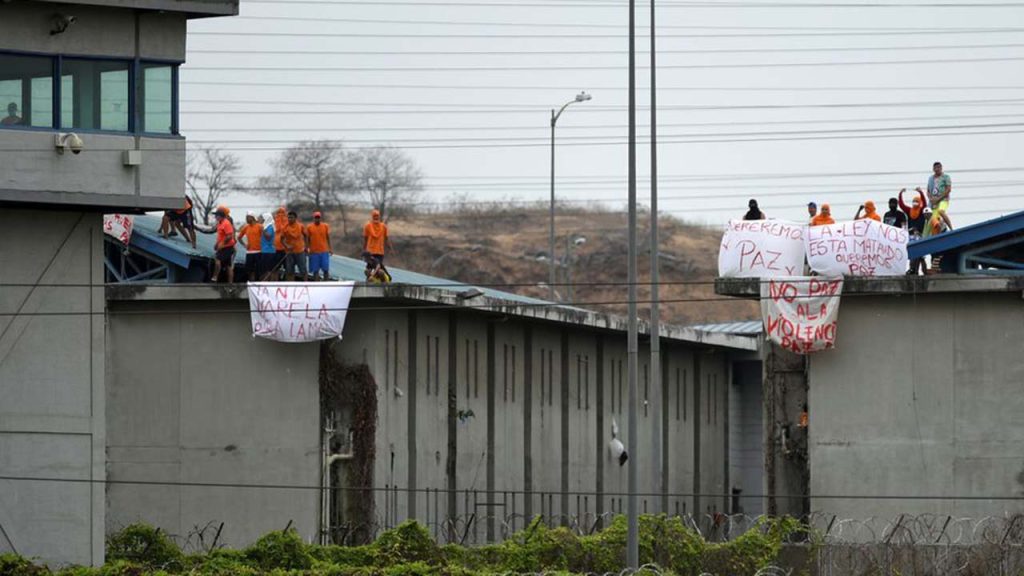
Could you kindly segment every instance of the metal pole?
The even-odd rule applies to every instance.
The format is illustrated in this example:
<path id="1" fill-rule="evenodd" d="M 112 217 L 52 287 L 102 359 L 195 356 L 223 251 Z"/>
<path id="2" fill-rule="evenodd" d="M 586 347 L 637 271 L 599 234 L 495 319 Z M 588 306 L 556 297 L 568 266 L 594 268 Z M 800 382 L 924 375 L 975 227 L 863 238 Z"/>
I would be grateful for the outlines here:
<path id="1" fill-rule="evenodd" d="M 551 109 L 551 125 L 550 176 L 550 186 L 549 253 L 550 270 L 549 273 L 549 300 L 555 302 L 556 267 L 555 256 L 555 129 L 557 117 L 554 109 Z"/>
<path id="2" fill-rule="evenodd" d="M 627 481 L 627 513 L 628 521 L 627 544 L 627 569 L 639 569 L 637 479 L 638 467 L 642 459 L 637 447 L 638 433 L 637 410 L 638 357 L 637 294 L 637 218 L 636 155 L 635 46 L 635 0 L 629 0 L 629 62 L 628 85 L 628 280 L 628 326 L 627 349 L 628 387 L 628 452 L 630 458 Z"/>
<path id="3" fill-rule="evenodd" d="M 650 0 L 650 106 L 651 170 L 650 233 L 651 270 L 650 275 L 651 286 L 650 293 L 651 301 L 650 324 L 650 401 L 652 405 L 652 471 L 656 476 L 655 487 L 659 496 L 654 506 L 656 513 L 667 513 L 667 492 L 665 483 L 667 475 L 664 467 L 662 437 L 664 426 L 663 418 L 662 369 L 660 353 L 659 267 L 658 201 L 657 138 L 656 55 L 656 36 L 655 0 Z"/>

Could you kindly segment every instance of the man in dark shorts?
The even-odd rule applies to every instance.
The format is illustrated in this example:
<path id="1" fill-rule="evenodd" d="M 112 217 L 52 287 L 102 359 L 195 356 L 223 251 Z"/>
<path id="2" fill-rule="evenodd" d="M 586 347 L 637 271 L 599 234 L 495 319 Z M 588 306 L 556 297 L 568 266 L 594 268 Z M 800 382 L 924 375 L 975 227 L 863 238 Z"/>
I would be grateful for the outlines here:
<path id="1" fill-rule="evenodd" d="M 218 283 L 222 268 L 226 268 L 228 283 L 234 283 L 234 265 L 233 267 L 236 240 L 234 227 L 228 217 L 227 211 L 219 207 L 215 213 L 216 222 L 216 239 L 215 248 L 216 252 L 213 276 L 211 282 Z"/>
<path id="2" fill-rule="evenodd" d="M 193 205 L 187 194 L 184 198 L 184 205 L 181 209 L 165 211 L 162 220 L 160 230 L 161 236 L 165 238 L 180 233 L 191 245 L 194 250 L 196 247 L 196 234 L 192 211 Z"/>

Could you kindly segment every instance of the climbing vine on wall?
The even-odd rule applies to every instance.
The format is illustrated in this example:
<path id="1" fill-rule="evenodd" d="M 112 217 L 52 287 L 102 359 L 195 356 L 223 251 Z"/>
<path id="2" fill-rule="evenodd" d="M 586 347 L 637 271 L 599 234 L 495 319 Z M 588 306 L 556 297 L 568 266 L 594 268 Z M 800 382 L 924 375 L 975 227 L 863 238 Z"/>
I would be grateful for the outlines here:
<path id="1" fill-rule="evenodd" d="M 333 353 L 331 343 L 323 343 L 320 350 L 320 368 L 321 422 L 328 422 L 332 411 L 350 414 L 351 446 L 352 459 L 344 462 L 344 483 L 335 482 L 336 487 L 356 488 L 345 493 L 344 524 L 339 526 L 332 524 L 332 537 L 337 541 L 352 543 L 365 543 L 372 540 L 374 520 L 374 495 L 372 490 L 359 490 L 374 486 L 375 443 L 378 411 L 377 406 L 377 385 L 369 368 L 366 364 L 350 365 L 339 361 Z M 338 431 L 343 435 L 349 431 Z"/>

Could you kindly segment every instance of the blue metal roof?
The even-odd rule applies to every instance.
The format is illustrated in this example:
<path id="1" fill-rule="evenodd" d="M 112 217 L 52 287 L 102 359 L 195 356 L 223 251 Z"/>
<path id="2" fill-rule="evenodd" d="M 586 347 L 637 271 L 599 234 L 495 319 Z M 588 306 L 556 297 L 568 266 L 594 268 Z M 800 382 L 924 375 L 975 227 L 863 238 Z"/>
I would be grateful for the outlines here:
<path id="1" fill-rule="evenodd" d="M 197 233 L 197 246 L 194 250 L 189 243 L 179 236 L 164 238 L 159 235 L 161 216 L 147 215 L 135 216 L 131 244 L 138 249 L 183 268 L 188 268 L 193 260 L 213 260 L 215 253 L 215 236 L 211 234 Z M 475 286 L 451 280 L 396 268 L 388 267 L 393 283 L 451 289 L 457 291 L 461 291 L 476 288 L 489 297 L 513 302 L 529 304 L 548 304 L 548 301 L 497 290 L 491 288 Z M 331 276 L 339 280 L 365 282 L 365 264 L 362 260 L 338 255 L 331 257 Z M 235 265 L 244 265 L 245 251 L 238 250 L 235 256 Z"/>
<path id="2" fill-rule="evenodd" d="M 763 330 L 763 325 L 761 320 L 753 320 L 751 321 L 741 321 L 726 323 L 707 324 L 688 326 L 688 328 L 702 332 L 749 336 L 756 336 L 761 334 Z"/>
<path id="3" fill-rule="evenodd" d="M 922 257 L 926 255 L 939 254 L 956 251 L 974 244 L 991 240 L 1009 234 L 1024 232 L 1024 210 L 994 219 L 956 229 L 934 236 L 915 241 L 908 244 L 908 254 L 911 259 Z"/>

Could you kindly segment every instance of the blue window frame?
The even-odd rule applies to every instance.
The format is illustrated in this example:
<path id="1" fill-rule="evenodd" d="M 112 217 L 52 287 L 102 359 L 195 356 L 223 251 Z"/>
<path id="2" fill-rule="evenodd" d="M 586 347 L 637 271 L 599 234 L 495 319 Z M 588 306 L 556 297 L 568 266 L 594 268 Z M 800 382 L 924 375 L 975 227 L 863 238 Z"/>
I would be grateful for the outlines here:
<path id="1" fill-rule="evenodd" d="M 73 55 L 42 54 L 0 51 L 0 129 L 52 129 L 172 136 L 178 136 L 178 69 L 181 62 L 93 57 Z"/>

